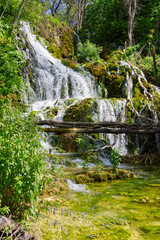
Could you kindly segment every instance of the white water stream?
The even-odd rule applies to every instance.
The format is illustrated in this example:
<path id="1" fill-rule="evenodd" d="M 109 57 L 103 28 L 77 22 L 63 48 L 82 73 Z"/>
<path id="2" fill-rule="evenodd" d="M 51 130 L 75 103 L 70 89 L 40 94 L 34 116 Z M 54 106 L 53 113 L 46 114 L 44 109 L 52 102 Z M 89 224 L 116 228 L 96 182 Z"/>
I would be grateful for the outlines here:
<path id="1" fill-rule="evenodd" d="M 24 36 L 25 36 L 23 40 L 29 42 L 29 48 L 23 52 L 25 56 L 29 63 L 29 66 L 32 72 L 32 79 L 28 82 L 30 99 L 32 99 L 32 103 L 30 106 L 29 112 L 37 112 L 37 116 L 41 119 L 45 119 L 47 109 L 57 107 L 58 109 L 58 114 L 54 118 L 54 120 L 62 120 L 65 113 L 66 109 L 77 102 L 87 98 L 94 98 L 97 103 L 97 108 L 95 112 L 92 112 L 92 116 L 95 121 L 112 121 L 110 122 L 120 121 L 126 101 L 125 99 L 110 99 L 100 98 L 100 86 L 96 86 L 94 77 L 87 72 L 81 70 L 81 73 L 73 70 L 63 65 L 60 60 L 53 57 L 48 51 L 46 46 L 38 41 L 35 36 L 32 32 L 28 23 L 23 23 L 21 29 Z M 125 134 L 119 134 L 116 141 L 114 148 L 122 155 L 126 155 L 128 150 L 127 149 L 128 140 Z M 107 140 L 109 144 L 114 144 L 114 136 L 111 134 L 101 134 L 102 139 Z M 132 97 L 133 93 L 133 89 L 132 76 L 135 75 L 133 69 L 130 78 L 130 92 Z M 43 143 L 44 148 L 48 151 L 52 146 L 48 143 Z M 124 61 L 121 61 L 122 66 L 132 67 Z M 106 163 L 109 164 L 109 160 L 110 159 L 106 158 Z M 145 79 L 145 75 L 141 72 L 142 77 Z M 104 158 L 102 161 L 105 162 Z M 158 93 L 158 87 L 157 90 Z"/>

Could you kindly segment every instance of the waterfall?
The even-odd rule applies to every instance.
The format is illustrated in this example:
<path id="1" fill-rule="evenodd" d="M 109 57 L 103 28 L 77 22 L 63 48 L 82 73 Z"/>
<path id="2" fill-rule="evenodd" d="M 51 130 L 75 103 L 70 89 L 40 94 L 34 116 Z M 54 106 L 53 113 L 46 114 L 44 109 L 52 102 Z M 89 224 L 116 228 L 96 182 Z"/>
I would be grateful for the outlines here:
<path id="1" fill-rule="evenodd" d="M 84 98 L 89 97 L 93 98 L 98 97 L 96 90 L 94 79 L 91 75 L 83 73 L 83 75 L 63 65 L 60 60 L 55 58 L 48 52 L 47 47 L 44 46 L 37 40 L 35 35 L 31 31 L 29 24 L 23 23 L 23 25 L 21 28 L 23 34 L 29 43 L 30 47 L 29 48 L 29 53 L 25 55 L 29 60 L 33 75 L 35 80 L 32 80 L 31 84 L 33 89 L 35 93 L 35 101 L 50 100 L 60 99 L 75 98 L 83 99 Z"/>
<path id="2" fill-rule="evenodd" d="M 120 120 L 121 114 L 125 105 L 126 100 L 106 99 L 100 99 L 100 86 L 95 86 L 95 79 L 90 73 L 86 72 L 81 68 L 80 69 L 82 73 L 73 70 L 63 65 L 60 60 L 53 57 L 48 51 L 46 46 L 38 41 L 35 36 L 32 32 L 28 23 L 23 22 L 21 29 L 22 30 L 25 41 L 29 42 L 29 47 L 24 53 L 25 57 L 29 60 L 29 66 L 32 72 L 32 79 L 28 82 L 30 91 L 32 94 L 33 103 L 30 106 L 29 112 L 36 112 L 38 118 L 43 119 L 47 118 L 46 113 L 48 110 L 54 107 L 58 107 L 58 114 L 54 118 L 54 120 L 63 120 L 63 117 L 67 108 L 74 104 L 81 99 L 90 98 L 96 98 L 97 105 L 97 116 L 96 121 L 116 121 Z M 126 149 L 127 140 L 124 134 L 120 134 L 118 137 L 114 147 L 118 151 L 124 156 L 127 152 L 127 147 Z M 101 134 L 101 137 L 109 142 L 109 144 L 113 144 L 114 140 L 114 136 L 111 134 Z M 46 149 L 48 151 L 50 147 L 50 144 L 43 144 Z M 71 100 L 69 103 L 69 98 Z M 93 115 L 96 115 L 94 112 Z"/>
<path id="3" fill-rule="evenodd" d="M 122 116 L 123 111 L 126 104 L 126 99 L 117 99 L 115 98 L 107 99 L 107 90 L 105 89 L 105 98 L 100 98 L 103 87 L 99 84 L 96 84 L 95 78 L 81 67 L 76 71 L 63 65 L 60 60 L 55 58 L 48 52 L 47 47 L 44 43 L 40 43 L 32 32 L 30 28 L 29 24 L 23 22 L 21 29 L 23 37 L 22 38 L 23 44 L 27 43 L 25 50 L 22 50 L 28 63 L 29 71 L 32 73 L 30 78 L 27 73 L 24 77 L 28 87 L 27 91 L 30 98 L 30 102 L 29 113 L 35 112 L 37 117 L 41 119 L 48 119 L 48 111 L 54 108 L 58 108 L 57 112 L 52 119 L 62 121 L 67 109 L 87 98 L 94 99 L 97 105 L 96 109 L 93 108 L 91 115 L 93 120 L 103 122 L 107 121 L 110 122 L 120 121 Z M 126 134 L 120 134 L 116 137 L 112 134 L 101 134 L 101 139 L 103 139 L 110 145 L 114 145 L 113 147 L 122 155 L 126 155 L 128 151 L 127 147 L 128 141 Z M 133 85 L 132 78 L 135 74 L 129 62 L 121 61 L 121 66 L 123 66 L 126 72 L 126 68 L 130 69 L 129 79 L 130 83 L 127 86 L 127 80 L 124 87 L 127 89 L 129 86 L 130 96 L 132 99 L 133 95 Z M 135 67 L 136 70 L 147 83 L 147 81 L 142 71 Z M 43 144 L 47 151 L 50 149 L 50 144 Z M 158 96 L 160 94 L 160 89 L 154 86 Z M 140 149 L 137 136 L 136 140 L 138 148 Z M 116 73 L 119 74 L 119 68 Z"/>
<path id="4" fill-rule="evenodd" d="M 118 100 L 114 99 L 114 101 L 109 99 L 101 99 L 97 102 L 98 104 L 98 113 L 99 119 L 97 119 L 101 122 L 106 122 L 104 121 L 111 122 L 121 121 L 121 116 L 126 103 L 126 100 Z M 127 153 L 127 137 L 124 135 L 126 134 L 119 134 L 117 137 L 115 145 L 114 143 L 114 148 L 122 155 L 126 155 Z M 110 145 L 112 145 L 113 144 L 115 140 L 115 136 L 112 134 L 101 134 L 102 137 L 108 140 Z"/>

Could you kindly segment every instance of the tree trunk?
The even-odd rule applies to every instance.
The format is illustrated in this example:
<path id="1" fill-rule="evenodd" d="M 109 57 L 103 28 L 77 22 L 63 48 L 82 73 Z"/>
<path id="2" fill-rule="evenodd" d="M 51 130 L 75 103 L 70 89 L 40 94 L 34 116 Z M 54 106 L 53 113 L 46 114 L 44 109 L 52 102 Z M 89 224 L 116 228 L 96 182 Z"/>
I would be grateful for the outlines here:
<path id="1" fill-rule="evenodd" d="M 54 132 L 61 133 L 65 132 L 86 133 L 111 133 L 115 134 L 122 133 L 131 133 L 136 134 L 134 133 L 143 134 L 154 134 L 160 132 L 160 123 L 158 122 L 151 124 L 137 123 L 131 124 L 120 122 L 100 122 L 96 123 L 90 122 L 71 122 L 47 120 L 40 120 L 35 124 L 38 125 L 48 125 L 51 127 L 49 128 L 41 128 L 46 132 Z"/>
<path id="2" fill-rule="evenodd" d="M 156 47 L 158 44 L 159 38 L 159 34 L 160 20 L 160 16 L 159 16 L 156 24 L 155 27 L 156 41 Z"/>
<path id="3" fill-rule="evenodd" d="M 89 0 L 78 0 L 78 10 L 77 25 L 77 32 L 78 34 L 81 27 L 82 27 L 84 18 L 85 18 L 85 14 L 87 5 L 87 1 Z"/>
<path id="4" fill-rule="evenodd" d="M 152 129 L 154 128 L 148 129 L 140 129 L 124 128 L 120 129 L 122 128 L 108 128 L 102 127 L 100 128 L 93 129 L 89 128 L 43 128 L 42 130 L 49 133 L 51 132 L 56 133 L 68 133 L 72 132 L 77 133 L 102 133 L 119 134 L 123 134 L 121 133 L 130 134 L 153 134 L 160 133 L 160 128 Z"/>
<path id="5" fill-rule="evenodd" d="M 155 57 L 156 53 L 155 47 L 156 46 L 152 45 L 152 51 L 153 59 L 154 71 L 154 75 L 156 82 L 157 80 L 157 73 L 156 60 L 156 55 Z"/>
<path id="6" fill-rule="evenodd" d="M 27 0 L 23 0 L 21 4 L 17 15 L 14 20 L 14 24 L 13 22 L 14 26 L 16 26 L 21 13 L 25 3 L 26 3 Z"/>
<path id="7" fill-rule="evenodd" d="M 137 6 L 137 0 L 126 0 L 126 2 L 128 9 L 129 20 L 128 27 L 128 34 L 129 46 L 133 46 L 133 36 L 134 22 Z"/>
<path id="8" fill-rule="evenodd" d="M 9 0 L 7 0 L 6 6 L 5 7 L 0 17 L 0 20 L 4 14 L 6 9 L 8 5 Z"/>

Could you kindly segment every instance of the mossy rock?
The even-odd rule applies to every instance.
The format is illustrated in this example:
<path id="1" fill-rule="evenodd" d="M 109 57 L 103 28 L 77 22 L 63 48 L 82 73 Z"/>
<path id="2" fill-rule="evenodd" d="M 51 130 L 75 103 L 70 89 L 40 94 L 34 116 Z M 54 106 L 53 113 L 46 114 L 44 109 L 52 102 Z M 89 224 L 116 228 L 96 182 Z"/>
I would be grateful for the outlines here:
<path id="1" fill-rule="evenodd" d="M 111 98 L 115 97 L 118 98 L 123 97 L 123 94 L 122 89 L 125 79 L 125 77 L 124 76 L 114 75 L 116 74 L 112 74 L 107 76 L 106 75 L 105 81 L 105 85 L 108 91 L 108 97 Z"/>
<path id="2" fill-rule="evenodd" d="M 119 67 L 119 74 L 123 76 L 127 75 L 126 74 L 125 71 L 125 67 L 121 65 Z"/>
<path id="3" fill-rule="evenodd" d="M 40 111 L 32 111 L 31 113 L 30 111 L 29 117 L 31 118 L 35 118 L 39 112 Z"/>
<path id="4" fill-rule="evenodd" d="M 49 119 L 53 119 L 58 113 L 58 107 L 54 107 L 54 108 L 48 110 L 47 113 L 47 118 Z"/>
<path id="5" fill-rule="evenodd" d="M 96 172 L 98 171 L 90 171 L 82 173 L 79 173 L 75 175 L 75 179 L 76 183 L 81 184 L 88 183 L 101 182 L 105 182 L 109 180 L 118 179 L 135 178 L 135 176 L 133 172 L 127 170 L 119 169 L 109 169 L 111 170 Z"/>
<path id="6" fill-rule="evenodd" d="M 118 68 L 118 64 L 116 63 L 110 63 L 108 64 L 107 65 L 108 69 L 109 67 L 109 71 L 112 71 L 117 72 Z"/>
<path id="7" fill-rule="evenodd" d="M 73 61 L 68 59 L 64 59 L 60 62 L 63 62 L 61 63 L 68 67 L 73 69 L 74 70 L 78 69 L 78 65 Z"/>
<path id="8" fill-rule="evenodd" d="M 49 52 L 53 55 L 53 57 L 60 59 L 62 59 L 62 56 L 60 48 L 54 43 L 50 43 L 47 48 Z"/>
<path id="9" fill-rule="evenodd" d="M 43 38 L 48 41 L 48 49 L 54 57 L 62 59 L 63 58 L 72 58 L 75 54 L 75 50 L 77 42 L 77 39 L 72 29 L 68 27 L 65 23 L 59 23 L 58 25 L 53 27 L 53 26 L 50 25 L 44 29 L 44 27 L 39 25 L 40 33 Z"/>
<path id="10" fill-rule="evenodd" d="M 133 103 L 134 107 L 138 112 L 148 103 L 149 105 L 149 101 L 148 101 L 145 99 L 144 98 L 143 96 L 138 98 L 135 97 L 131 99 Z M 148 108 L 147 110 L 146 108 L 146 114 L 147 112 Z"/>
<path id="11" fill-rule="evenodd" d="M 59 141 L 61 148 L 63 148 L 66 152 L 70 153 L 78 151 L 77 150 L 77 145 L 76 141 L 77 135 L 76 133 L 62 133 L 64 134 L 60 134 L 59 137 Z"/>
<path id="12" fill-rule="evenodd" d="M 143 85 L 146 89 L 150 89 L 150 84 L 143 78 L 141 78 L 141 81 Z"/>
<path id="13" fill-rule="evenodd" d="M 62 152 L 66 152 L 70 153 L 78 151 L 77 150 L 77 146 L 76 139 L 78 135 L 75 133 L 60 133 L 62 134 L 58 134 L 51 137 L 50 142 L 51 146 L 55 148 L 61 148 L 56 150 L 58 150 L 58 152 L 61 152 L 62 149 Z"/>
<path id="14" fill-rule="evenodd" d="M 65 166 L 70 167 L 77 167 L 77 163 L 75 163 L 66 159 L 64 163 L 65 163 Z"/>
<path id="15" fill-rule="evenodd" d="M 102 77 L 106 75 L 106 68 L 104 64 L 102 63 L 95 63 L 91 64 L 93 63 L 88 63 L 87 65 L 86 63 L 85 69 L 89 71 L 90 71 L 90 73 L 94 76 L 100 78 L 98 77 Z"/>
<path id="16" fill-rule="evenodd" d="M 90 97 L 89 99 L 85 99 L 79 102 L 74 105 L 73 105 L 67 109 L 63 119 L 65 121 L 71 121 L 88 122 L 93 122 L 93 120 L 91 116 L 93 109 L 96 109 L 97 107 L 97 103 L 93 100 Z"/>
<path id="17" fill-rule="evenodd" d="M 60 28 L 61 34 L 60 38 L 61 40 L 61 53 L 64 58 L 69 58 L 70 56 L 70 58 L 74 56 L 75 54 L 75 47 L 77 39 L 76 38 L 74 32 L 65 24 L 63 22 Z"/>
<path id="18" fill-rule="evenodd" d="M 139 83 L 138 83 L 134 86 L 133 93 L 133 97 L 138 98 L 143 97 L 143 95 L 141 91 L 141 89 L 139 85 Z"/>
<path id="19" fill-rule="evenodd" d="M 130 76 L 132 71 L 130 67 L 126 66 L 125 65 L 125 71 L 128 72 L 129 72 Z"/>

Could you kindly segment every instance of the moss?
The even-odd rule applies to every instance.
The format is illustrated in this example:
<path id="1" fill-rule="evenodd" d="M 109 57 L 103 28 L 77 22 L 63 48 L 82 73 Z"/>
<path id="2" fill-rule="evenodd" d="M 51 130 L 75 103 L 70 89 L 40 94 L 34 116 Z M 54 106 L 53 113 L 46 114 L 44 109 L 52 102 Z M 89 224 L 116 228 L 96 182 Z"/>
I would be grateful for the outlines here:
<path id="1" fill-rule="evenodd" d="M 119 67 L 119 71 L 120 75 L 126 76 L 125 75 L 125 70 L 124 66 L 120 65 Z"/>
<path id="2" fill-rule="evenodd" d="M 75 49 L 77 41 L 77 39 L 72 29 L 68 27 L 65 23 L 59 23 L 58 25 L 54 26 L 49 25 L 45 30 L 43 25 L 39 25 L 40 33 L 42 38 L 46 39 L 49 44 L 48 47 L 48 49 L 54 57 L 61 59 L 64 58 L 70 58 L 74 57 L 75 53 Z"/>
<path id="3" fill-rule="evenodd" d="M 127 110 L 127 121 L 125 122 L 130 123 L 134 123 L 134 121 L 132 117 L 132 114 L 130 110 Z"/>
<path id="4" fill-rule="evenodd" d="M 139 87 L 139 83 L 137 83 L 134 88 L 133 93 L 133 97 L 137 98 L 142 97 L 144 96 L 142 94 Z"/>
<path id="5" fill-rule="evenodd" d="M 79 67 L 78 66 L 74 61 L 67 59 L 63 59 L 62 62 L 65 66 L 72 68 L 74 70 L 75 70 Z"/>
<path id="6" fill-rule="evenodd" d="M 107 66 L 110 72 L 111 71 L 117 72 L 118 68 L 118 64 L 113 62 L 114 63 L 111 63 L 107 64 Z"/>
<path id="7" fill-rule="evenodd" d="M 101 62 L 99 63 L 90 63 L 86 64 L 85 69 L 91 72 L 92 75 L 99 78 L 100 77 L 101 77 L 105 76 L 106 72 L 106 68 L 104 64 Z"/>
<path id="8" fill-rule="evenodd" d="M 155 239 L 159 239 L 160 237 L 160 226 L 148 225 L 144 226 L 143 226 L 140 228 L 145 234 L 150 235 L 151 238 L 151 236 Z"/>
<path id="9" fill-rule="evenodd" d="M 30 111 L 29 117 L 34 118 L 36 117 L 39 112 L 40 111 L 32 111 L 31 113 Z"/>
<path id="10" fill-rule="evenodd" d="M 131 71 L 130 67 L 125 66 L 125 70 L 127 73 L 128 71 L 131 76 L 132 69 Z"/>
<path id="11" fill-rule="evenodd" d="M 68 160 L 65 160 L 65 166 L 72 167 L 76 167 L 77 165 L 77 164 L 72 162 Z"/>
<path id="12" fill-rule="evenodd" d="M 49 119 L 53 119 L 58 113 L 58 107 L 54 107 L 54 108 L 48 110 L 47 113 L 47 118 Z"/>
<path id="13" fill-rule="evenodd" d="M 61 53 L 64 58 L 69 58 L 70 56 L 70 58 L 74 56 L 75 54 L 75 49 L 74 49 L 76 42 L 75 34 L 74 33 L 68 26 L 63 23 L 62 24 L 60 28 L 61 34 L 60 38 L 61 40 Z"/>
<path id="14" fill-rule="evenodd" d="M 107 76 L 106 75 L 105 81 L 105 85 L 108 91 L 108 97 L 112 98 L 113 97 L 123 97 L 122 89 L 123 83 L 124 85 L 124 80 L 125 80 L 124 76 L 114 75 L 116 74 L 112 74 Z"/>
<path id="15" fill-rule="evenodd" d="M 159 205 L 160 201 L 159 196 L 159 184 L 156 179 L 159 179 L 159 172 L 155 173 L 155 169 L 148 173 L 140 169 L 139 173 L 141 173 L 140 178 L 119 180 L 115 180 L 99 183 L 89 183 L 85 192 L 77 192 L 70 190 L 69 192 L 65 193 L 63 199 L 59 198 L 60 203 L 59 208 L 55 204 L 56 198 L 55 194 L 58 192 L 53 181 L 53 185 L 49 187 L 48 196 L 47 200 L 53 195 L 53 203 L 48 201 L 49 205 L 53 211 L 49 212 L 42 212 L 36 222 L 31 225 L 34 233 L 40 238 L 47 239 L 54 239 L 55 237 L 63 239 L 74 239 L 81 240 L 88 239 L 105 240 L 103 239 L 112 240 L 120 239 L 123 240 L 134 239 L 139 240 L 144 239 L 148 240 L 153 239 L 158 240 L 160 235 L 159 230 L 160 210 Z M 66 171 L 72 173 L 79 170 L 68 167 Z M 58 189 L 64 189 L 62 182 Z M 143 204 L 143 197 L 147 201 Z"/>
<path id="16" fill-rule="evenodd" d="M 60 48 L 54 43 L 52 41 L 48 46 L 47 48 L 49 52 L 53 55 L 53 57 L 57 58 L 62 59 L 62 56 Z"/>
<path id="17" fill-rule="evenodd" d="M 93 109 L 91 108 L 95 108 L 97 107 L 96 102 L 93 102 L 93 100 L 89 98 L 90 99 L 86 99 L 79 102 L 74 105 L 73 105 L 66 110 L 66 114 L 64 116 L 63 120 L 66 121 L 72 121 L 87 122 L 92 122 L 93 120 L 91 116 L 92 111 Z"/>
<path id="18" fill-rule="evenodd" d="M 94 139 L 98 140 L 102 139 L 101 138 L 100 134 L 96 133 L 91 133 L 91 135 Z"/>
<path id="19" fill-rule="evenodd" d="M 150 89 L 150 86 L 148 82 L 143 78 L 142 77 L 141 81 L 144 87 L 148 89 Z"/>
<path id="20" fill-rule="evenodd" d="M 142 97 L 136 98 L 135 97 L 133 98 L 132 99 L 133 104 L 135 109 L 139 112 L 147 103 L 149 103 L 143 96 Z M 147 114 L 147 110 L 149 109 L 144 109 L 146 112 Z"/>
<path id="21" fill-rule="evenodd" d="M 135 177 L 134 173 L 133 173 L 130 171 L 119 169 L 116 170 L 112 169 L 111 170 L 105 171 L 99 171 L 101 172 L 93 171 L 89 171 L 84 173 L 80 173 L 75 175 L 75 179 L 76 183 L 80 183 L 81 184 L 86 183 L 101 182 L 105 182 L 109 180 L 118 179 L 134 178 Z"/>

